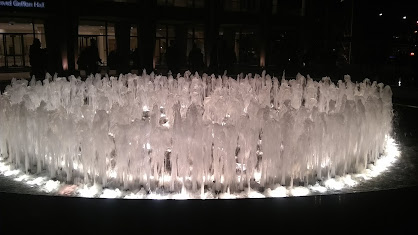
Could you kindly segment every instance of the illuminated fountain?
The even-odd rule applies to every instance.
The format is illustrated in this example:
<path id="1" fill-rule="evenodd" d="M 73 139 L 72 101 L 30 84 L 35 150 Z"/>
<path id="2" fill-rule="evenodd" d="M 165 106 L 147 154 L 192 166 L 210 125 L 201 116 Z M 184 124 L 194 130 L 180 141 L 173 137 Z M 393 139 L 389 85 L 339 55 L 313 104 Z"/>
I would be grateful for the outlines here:
<path id="1" fill-rule="evenodd" d="M 287 80 L 265 75 L 240 75 L 234 79 L 225 75 L 219 77 L 186 73 L 176 78 L 150 74 L 144 72 L 141 76 L 131 74 L 112 77 L 89 76 L 84 82 L 72 76 L 68 78 L 50 77 L 42 81 L 13 80 L 0 97 L 0 152 L 3 159 L 17 168 L 33 174 L 47 172 L 50 178 L 71 183 L 89 185 L 93 184 L 108 188 L 141 189 L 154 192 L 178 192 L 186 190 L 203 194 L 209 191 L 218 193 L 241 192 L 245 189 L 254 188 L 262 190 L 278 184 L 285 186 L 312 185 L 319 181 L 362 171 L 372 162 L 376 161 L 384 151 L 392 125 L 392 93 L 390 87 L 367 80 L 360 83 L 352 83 L 349 76 L 335 84 L 327 77 L 318 82 L 298 74 L 296 79 Z"/>

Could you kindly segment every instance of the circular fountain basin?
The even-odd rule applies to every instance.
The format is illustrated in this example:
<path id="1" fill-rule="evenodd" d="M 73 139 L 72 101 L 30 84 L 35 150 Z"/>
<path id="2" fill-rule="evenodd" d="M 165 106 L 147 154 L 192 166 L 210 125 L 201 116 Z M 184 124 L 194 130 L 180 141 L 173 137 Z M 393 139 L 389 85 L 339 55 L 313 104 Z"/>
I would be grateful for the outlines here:
<path id="1" fill-rule="evenodd" d="M 1 96 L 0 129 L 0 146 L 4 175 L 20 175 L 19 170 L 36 176 L 21 175 L 14 180 L 43 187 L 45 191 L 66 195 L 77 195 L 89 197 L 153 198 L 157 199 L 271 197 L 298 196 L 351 187 L 363 180 L 378 175 L 399 157 L 394 140 L 390 136 L 392 128 L 392 95 L 390 87 L 367 80 L 361 83 L 352 83 L 349 76 L 334 85 L 328 77 L 318 82 L 298 74 L 295 80 L 277 79 L 266 74 L 239 76 L 235 79 L 225 76 L 193 75 L 187 72 L 176 78 L 144 73 L 140 76 L 129 74 L 118 77 L 89 77 L 85 82 L 74 77 L 64 78 L 47 78 L 42 82 L 14 80 Z"/>

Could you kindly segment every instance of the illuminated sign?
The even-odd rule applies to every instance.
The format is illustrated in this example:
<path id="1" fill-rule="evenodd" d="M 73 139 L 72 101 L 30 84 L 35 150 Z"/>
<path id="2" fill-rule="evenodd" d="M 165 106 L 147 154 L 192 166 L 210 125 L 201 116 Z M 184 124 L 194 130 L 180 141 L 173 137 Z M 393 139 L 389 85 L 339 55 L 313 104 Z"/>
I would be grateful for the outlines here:
<path id="1" fill-rule="evenodd" d="M 39 1 L 26 1 L 10 0 L 8 1 L 0 1 L 0 6 L 14 7 L 25 8 L 45 8 L 45 2 Z"/>

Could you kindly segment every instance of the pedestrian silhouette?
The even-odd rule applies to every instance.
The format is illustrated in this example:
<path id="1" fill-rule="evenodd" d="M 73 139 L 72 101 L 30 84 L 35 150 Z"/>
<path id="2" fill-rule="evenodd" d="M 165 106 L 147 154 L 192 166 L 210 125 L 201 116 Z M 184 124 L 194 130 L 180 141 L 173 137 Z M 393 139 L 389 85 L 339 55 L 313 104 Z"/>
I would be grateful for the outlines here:
<path id="1" fill-rule="evenodd" d="M 131 59 L 133 64 L 133 68 L 138 69 L 140 64 L 140 61 L 139 52 L 138 48 L 134 48 L 136 49 L 131 53 Z"/>
<path id="2" fill-rule="evenodd" d="M 214 73 L 218 74 L 223 73 L 222 68 L 223 61 L 222 60 L 222 39 L 219 37 L 218 37 L 211 51 L 210 56 L 210 63 L 209 68 L 212 73 Z"/>
<path id="3" fill-rule="evenodd" d="M 200 49 L 200 48 L 197 47 L 195 43 L 194 42 L 192 49 L 189 54 L 189 63 L 191 72 L 195 72 L 200 70 L 203 66 L 203 54 Z"/>
<path id="4" fill-rule="evenodd" d="M 45 77 L 46 69 L 46 62 L 47 56 L 46 49 L 42 49 L 41 46 L 40 40 L 36 37 L 33 41 L 33 43 L 30 47 L 29 52 L 29 56 L 31 68 L 31 77 L 34 76 L 38 79 L 41 79 Z"/>
<path id="5" fill-rule="evenodd" d="M 107 64 L 110 70 L 111 69 L 113 70 L 118 68 L 118 56 L 116 50 L 113 50 L 109 53 L 108 58 Z"/>
<path id="6" fill-rule="evenodd" d="M 222 57 L 224 58 L 223 61 L 224 64 L 222 65 L 223 69 L 228 71 L 228 73 L 231 73 L 233 69 L 234 64 L 237 62 L 235 51 L 233 46 L 229 45 L 226 41 L 223 41 L 223 48 L 222 53 L 223 51 L 223 55 Z"/>
<path id="7" fill-rule="evenodd" d="M 91 38 L 90 42 L 90 46 L 89 46 L 82 51 L 77 62 L 79 66 L 79 70 L 80 69 L 86 70 L 86 75 L 94 74 L 98 72 L 99 64 L 101 63 L 101 59 L 100 59 L 96 40 Z"/>
<path id="8" fill-rule="evenodd" d="M 213 48 L 212 49 L 210 59 L 210 71 L 217 74 L 223 74 L 226 69 L 229 73 L 232 68 L 233 68 L 233 64 L 236 63 L 236 57 L 235 52 L 233 47 L 229 46 L 225 40 L 219 37 L 216 42 Z"/>
<path id="9" fill-rule="evenodd" d="M 81 51 L 77 61 L 79 71 L 80 70 L 86 70 L 87 68 L 86 55 L 86 51 L 85 49 Z"/>
<path id="10" fill-rule="evenodd" d="M 166 54 L 166 58 L 168 70 L 170 70 L 174 75 L 177 71 L 178 73 L 178 67 L 177 48 L 176 44 L 174 40 L 172 40 L 170 41 L 170 45 L 167 49 Z"/>

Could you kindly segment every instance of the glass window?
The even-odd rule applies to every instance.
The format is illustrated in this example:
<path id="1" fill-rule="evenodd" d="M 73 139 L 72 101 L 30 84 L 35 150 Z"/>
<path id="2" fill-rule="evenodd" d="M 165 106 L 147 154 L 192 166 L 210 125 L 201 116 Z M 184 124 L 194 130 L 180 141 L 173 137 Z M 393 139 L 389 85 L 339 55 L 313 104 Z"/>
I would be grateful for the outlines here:
<path id="1" fill-rule="evenodd" d="M 137 27 L 135 26 L 131 26 L 130 35 L 130 50 L 133 51 L 136 49 L 137 49 L 138 37 L 137 31 Z"/>
<path id="2" fill-rule="evenodd" d="M 224 9 L 227 11 L 247 12 L 257 12 L 259 9 L 260 0 L 225 0 L 224 3 Z"/>
<path id="3" fill-rule="evenodd" d="M 130 31 L 130 65 L 135 67 L 136 68 L 137 68 L 139 64 L 139 60 L 138 43 L 138 33 L 137 27 L 136 25 L 132 25 Z"/>
<path id="4" fill-rule="evenodd" d="M 34 21 L 31 19 L 21 18 L 15 19 L 17 18 L 9 19 L 4 18 L 0 20 L 0 67 L 25 67 L 30 66 L 29 57 L 29 49 L 33 42 L 34 38 L 38 38 L 41 43 L 41 48 L 46 48 L 46 42 L 45 38 L 44 25 L 40 22 L 36 20 Z"/>
<path id="5" fill-rule="evenodd" d="M 239 29 L 241 30 L 235 32 L 235 44 L 234 48 L 238 64 L 254 65 L 258 65 L 260 60 L 259 59 L 259 49 L 258 45 L 259 45 L 257 36 L 255 32 L 255 30 L 247 29 Z"/>
<path id="6" fill-rule="evenodd" d="M 270 55 L 270 60 L 269 65 L 284 66 L 294 63 L 296 60 L 297 42 L 297 32 L 293 31 L 272 30 L 271 34 L 270 43 L 270 50 L 275 52 Z"/>
<path id="7" fill-rule="evenodd" d="M 138 36 L 138 32 L 137 27 L 136 25 L 131 25 L 130 34 L 131 37 L 137 37 Z"/>
<path id="8" fill-rule="evenodd" d="M 116 42 L 114 24 L 112 23 L 93 21 L 81 21 L 79 25 L 78 32 L 78 55 L 80 55 L 83 50 L 89 46 L 92 39 L 96 40 L 99 52 L 99 56 L 103 64 L 103 65 L 107 65 L 108 56 L 110 52 L 116 50 Z"/>
<path id="9" fill-rule="evenodd" d="M 191 26 L 193 27 L 189 27 L 187 35 L 187 45 L 186 56 L 188 57 L 193 47 L 193 44 L 195 44 L 198 49 L 200 49 L 203 54 L 204 55 L 205 55 L 204 46 L 204 30 L 203 26 Z"/>
<path id="10" fill-rule="evenodd" d="M 158 24 L 156 30 L 156 42 L 155 47 L 154 60 L 156 65 L 166 65 L 166 50 L 175 40 L 175 29 L 174 25 L 160 24 Z"/>

